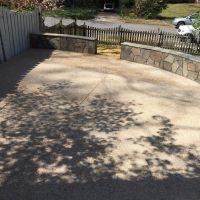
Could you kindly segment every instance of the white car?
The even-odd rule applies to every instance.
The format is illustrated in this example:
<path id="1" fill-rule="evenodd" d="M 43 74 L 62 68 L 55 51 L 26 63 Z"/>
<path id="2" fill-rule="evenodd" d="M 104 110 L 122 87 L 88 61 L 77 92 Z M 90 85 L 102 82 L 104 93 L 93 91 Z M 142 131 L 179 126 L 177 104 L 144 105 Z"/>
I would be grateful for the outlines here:
<path id="1" fill-rule="evenodd" d="M 113 1 L 111 0 L 107 0 L 106 2 L 105 0 L 104 7 L 104 11 L 114 11 L 115 9 L 115 5 Z"/>
<path id="2" fill-rule="evenodd" d="M 175 26 L 177 28 L 181 27 L 179 26 L 188 25 L 192 25 L 195 21 L 198 14 L 199 13 L 194 13 L 189 16 L 185 17 L 179 17 L 175 18 L 172 22 Z"/>
<path id="3" fill-rule="evenodd" d="M 191 35 L 189 34 L 193 35 L 195 30 L 195 27 L 194 29 L 193 25 L 182 25 L 184 26 L 180 26 L 178 29 L 178 34 L 183 35 Z"/>
<path id="4" fill-rule="evenodd" d="M 181 36 L 185 36 L 192 41 L 194 41 L 194 40 L 196 37 L 196 31 L 199 31 L 200 29 L 200 27 L 196 29 L 192 26 L 194 25 L 182 25 L 184 26 L 180 26 L 178 30 L 178 34 L 183 35 Z"/>

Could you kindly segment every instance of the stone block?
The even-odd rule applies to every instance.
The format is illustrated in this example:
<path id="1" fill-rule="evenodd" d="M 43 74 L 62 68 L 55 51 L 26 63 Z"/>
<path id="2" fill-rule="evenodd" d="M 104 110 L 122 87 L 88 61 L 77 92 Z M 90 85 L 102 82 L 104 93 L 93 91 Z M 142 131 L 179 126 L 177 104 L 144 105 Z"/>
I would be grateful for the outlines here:
<path id="1" fill-rule="evenodd" d="M 196 72 L 194 71 L 196 71 L 196 67 L 194 63 L 188 63 L 188 71 Z"/>
<path id="2" fill-rule="evenodd" d="M 162 53 L 162 61 L 164 61 L 168 55 L 167 53 Z"/>
<path id="3" fill-rule="evenodd" d="M 183 63 L 183 76 L 187 77 L 188 73 L 188 67 L 187 69 L 188 64 L 186 60 L 184 60 Z"/>
<path id="4" fill-rule="evenodd" d="M 141 56 L 134 56 L 134 61 L 142 64 L 146 63 L 146 60 Z"/>
<path id="5" fill-rule="evenodd" d="M 150 55 L 151 59 L 156 62 L 160 62 L 162 59 L 162 52 L 160 52 L 152 51 Z"/>
<path id="6" fill-rule="evenodd" d="M 140 48 L 132 48 L 131 51 L 132 52 L 134 56 L 138 56 L 141 55 L 141 51 Z"/>
<path id="7" fill-rule="evenodd" d="M 127 58 L 126 60 L 133 62 L 135 61 L 135 57 L 134 54 L 130 53 Z"/>
<path id="8" fill-rule="evenodd" d="M 162 68 L 161 65 L 161 63 L 160 62 L 156 62 L 155 61 L 154 66 L 158 68 Z"/>
<path id="9" fill-rule="evenodd" d="M 95 42 L 90 42 L 89 40 L 87 47 L 88 47 L 87 50 L 88 48 L 88 53 L 92 54 L 96 54 L 97 52 L 97 42 L 93 43 Z"/>
<path id="10" fill-rule="evenodd" d="M 165 61 L 172 64 L 174 61 L 174 56 L 170 55 L 168 55 L 165 59 Z"/>
<path id="11" fill-rule="evenodd" d="M 196 72 L 200 72 L 200 63 L 196 63 Z"/>
<path id="12" fill-rule="evenodd" d="M 149 56 L 149 58 L 146 63 L 151 66 L 154 66 L 154 62 Z"/>
<path id="13" fill-rule="evenodd" d="M 164 61 L 163 64 L 163 69 L 167 70 L 168 71 L 172 71 L 172 64 L 168 62 Z"/>
<path id="14" fill-rule="evenodd" d="M 183 71 L 182 67 L 179 67 L 175 73 L 179 75 L 183 76 Z"/>
<path id="15" fill-rule="evenodd" d="M 131 48 L 127 46 L 122 46 L 121 54 L 120 58 L 121 56 L 121 59 L 128 60 L 129 57 L 131 53 Z M 133 61 L 133 60 L 132 59 L 132 61 Z"/>
<path id="16" fill-rule="evenodd" d="M 142 56 L 146 61 L 147 61 L 150 55 L 150 50 L 144 50 Z"/>
<path id="17" fill-rule="evenodd" d="M 200 72 L 198 72 L 198 75 L 196 80 L 194 80 L 200 83 Z"/>
<path id="18" fill-rule="evenodd" d="M 60 49 L 60 38 L 56 37 L 57 38 L 48 38 L 50 46 L 54 48 L 55 49 Z"/>
<path id="19" fill-rule="evenodd" d="M 195 80 L 198 78 L 198 73 L 197 72 L 189 71 L 188 70 L 188 75 L 186 76 L 190 79 Z"/>
<path id="20" fill-rule="evenodd" d="M 183 58 L 176 61 L 178 62 L 180 66 L 183 66 Z"/>
<path id="21" fill-rule="evenodd" d="M 172 65 L 172 72 L 174 72 L 175 73 L 180 65 L 179 64 L 176 60 Z"/>

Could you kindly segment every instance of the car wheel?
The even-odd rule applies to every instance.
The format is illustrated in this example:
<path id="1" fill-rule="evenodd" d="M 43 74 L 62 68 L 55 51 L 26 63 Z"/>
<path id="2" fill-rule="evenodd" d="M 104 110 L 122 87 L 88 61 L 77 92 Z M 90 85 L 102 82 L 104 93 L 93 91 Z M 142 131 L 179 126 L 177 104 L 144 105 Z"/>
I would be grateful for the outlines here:
<path id="1" fill-rule="evenodd" d="M 179 28 L 181 26 L 185 25 L 185 22 L 181 22 L 183 21 L 179 22 L 178 23 L 176 27 Z"/>

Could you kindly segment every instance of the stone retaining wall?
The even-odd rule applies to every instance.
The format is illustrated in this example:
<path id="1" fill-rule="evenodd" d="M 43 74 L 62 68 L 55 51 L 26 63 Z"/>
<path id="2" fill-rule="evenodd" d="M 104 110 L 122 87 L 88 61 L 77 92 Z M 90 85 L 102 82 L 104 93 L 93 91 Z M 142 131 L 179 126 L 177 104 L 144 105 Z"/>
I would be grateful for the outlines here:
<path id="1" fill-rule="evenodd" d="M 32 33 L 34 34 L 30 34 L 30 39 L 31 47 L 34 48 L 54 49 L 77 52 L 84 53 L 96 54 L 97 52 L 97 39 L 95 38 L 91 38 L 87 37 L 77 36 L 62 34 L 41 33 Z"/>
<path id="2" fill-rule="evenodd" d="M 191 79 L 200 83 L 200 57 L 198 56 L 194 56 L 187 54 L 171 50 L 163 49 L 158 47 L 154 47 L 138 44 L 130 43 L 124 42 L 126 43 L 122 43 L 121 52 L 121 59 L 139 63 L 145 64 L 166 70 Z"/>

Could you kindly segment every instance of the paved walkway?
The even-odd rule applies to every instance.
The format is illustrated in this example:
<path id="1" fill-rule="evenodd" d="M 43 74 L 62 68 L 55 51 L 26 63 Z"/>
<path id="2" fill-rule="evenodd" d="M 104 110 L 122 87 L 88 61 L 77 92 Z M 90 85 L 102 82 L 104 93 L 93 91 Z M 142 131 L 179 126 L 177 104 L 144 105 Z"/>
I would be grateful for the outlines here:
<path id="1" fill-rule="evenodd" d="M 152 67 L 120 60 L 111 57 L 86 55 L 66 52 L 41 50 L 31 50 L 1 66 L 0 74 L 4 74 L 4 80 L 0 79 L 0 94 L 2 88 L 8 83 L 7 89 L 0 96 L 0 200 L 9 200 L 126 200 L 200 200 L 200 126 L 199 120 L 200 112 L 200 85 L 184 78 Z M 16 76 L 14 80 L 10 78 Z"/>

